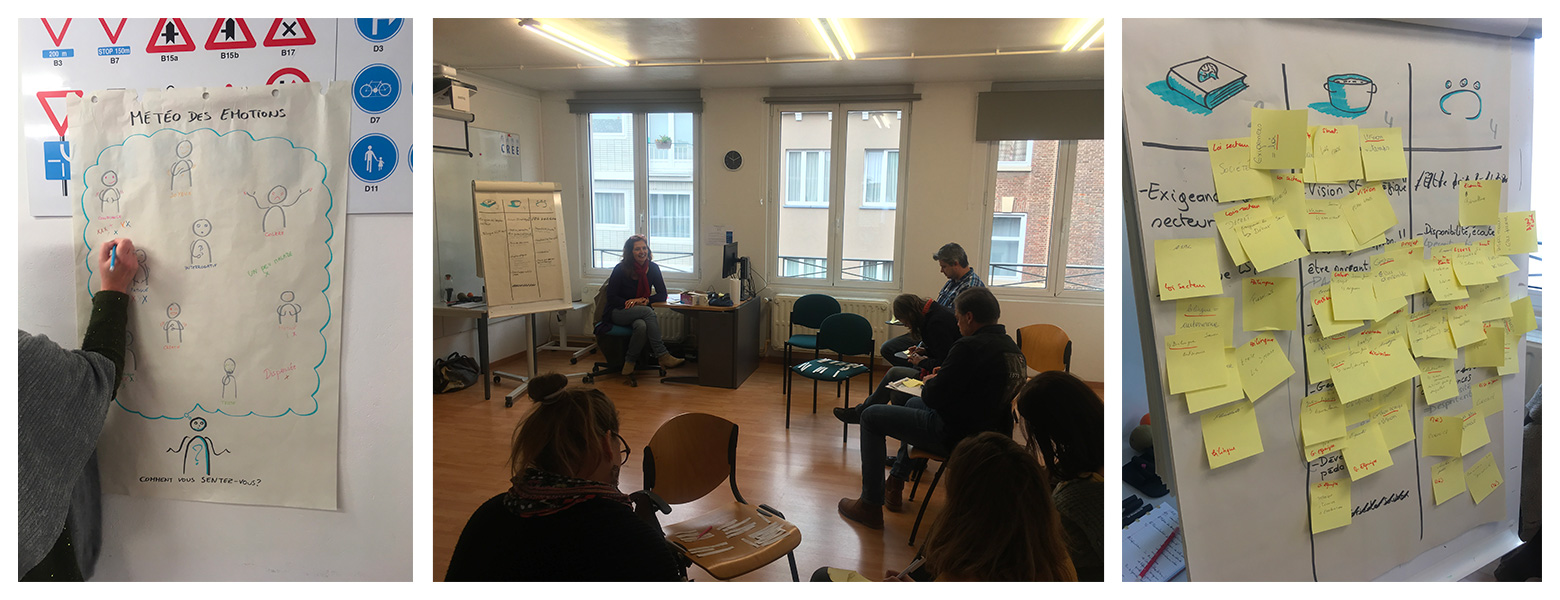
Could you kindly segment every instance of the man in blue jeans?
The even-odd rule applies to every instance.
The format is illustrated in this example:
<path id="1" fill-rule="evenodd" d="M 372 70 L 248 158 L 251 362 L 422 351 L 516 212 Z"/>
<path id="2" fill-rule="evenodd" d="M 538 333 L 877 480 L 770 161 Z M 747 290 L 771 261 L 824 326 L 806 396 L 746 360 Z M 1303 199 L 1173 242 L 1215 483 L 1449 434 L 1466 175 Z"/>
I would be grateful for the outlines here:
<path id="1" fill-rule="evenodd" d="M 903 486 L 910 473 L 909 446 L 913 446 L 945 456 L 965 437 L 989 430 L 1011 436 L 1012 426 L 1011 399 L 1027 375 L 1024 356 L 999 322 L 1000 305 L 988 289 L 982 287 L 963 290 L 953 303 L 962 338 L 953 345 L 940 368 L 926 378 L 921 398 L 911 398 L 903 407 L 889 404 L 868 406 L 860 412 L 862 477 L 862 493 L 860 499 L 841 498 L 838 509 L 842 516 L 875 529 L 883 528 L 882 508 L 898 512 L 902 505 Z M 886 481 L 881 479 L 887 436 L 904 441 Z"/>

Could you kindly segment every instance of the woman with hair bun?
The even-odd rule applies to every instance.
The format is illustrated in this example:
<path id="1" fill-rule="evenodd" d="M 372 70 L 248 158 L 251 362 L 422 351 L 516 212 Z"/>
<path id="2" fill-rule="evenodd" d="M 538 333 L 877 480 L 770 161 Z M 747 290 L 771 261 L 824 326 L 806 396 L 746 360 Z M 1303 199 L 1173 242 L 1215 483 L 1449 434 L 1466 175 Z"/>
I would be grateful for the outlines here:
<path id="1" fill-rule="evenodd" d="M 446 581 L 674 581 L 683 579 L 683 569 L 657 529 L 634 515 L 629 498 L 617 488 L 620 467 L 627 462 L 631 450 L 619 434 L 618 414 L 611 400 L 600 390 L 569 386 L 566 376 L 550 372 L 531 380 L 529 391 L 534 407 L 518 424 L 511 450 L 511 488 L 483 503 L 470 518 L 457 543 L 446 574 Z"/>
<path id="2" fill-rule="evenodd" d="M 1078 377 L 1059 371 L 1047 371 L 1034 376 L 1020 390 L 1015 399 L 1015 407 L 1022 421 L 1029 451 L 1039 455 L 1040 461 L 1054 487 L 1053 498 L 1065 532 L 1069 551 L 1080 581 L 1102 581 L 1104 576 L 1103 543 L 1103 404 L 1099 396 Z"/>

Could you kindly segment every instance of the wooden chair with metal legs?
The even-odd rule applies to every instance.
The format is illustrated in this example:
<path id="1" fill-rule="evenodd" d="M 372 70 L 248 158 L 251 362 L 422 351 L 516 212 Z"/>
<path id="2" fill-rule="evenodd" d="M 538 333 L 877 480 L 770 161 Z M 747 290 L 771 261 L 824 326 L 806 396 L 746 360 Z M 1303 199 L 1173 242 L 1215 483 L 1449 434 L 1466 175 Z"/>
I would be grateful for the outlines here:
<path id="1" fill-rule="evenodd" d="M 687 559 L 718 579 L 729 580 L 765 566 L 784 556 L 788 559 L 793 581 L 800 581 L 793 552 L 802 539 L 799 529 L 785 519 L 781 512 L 765 504 L 750 505 L 740 492 L 736 480 L 738 425 L 717 416 L 699 413 L 684 413 L 669 420 L 658 429 L 644 450 L 643 464 L 645 489 L 631 494 L 631 498 L 640 509 L 635 511 L 660 526 L 654 511 L 670 515 L 671 505 L 688 503 L 704 497 L 728 479 L 734 501 L 714 510 L 663 528 L 667 541 Z"/>
<path id="2" fill-rule="evenodd" d="M 797 299 L 790 314 L 788 328 L 788 337 L 784 344 L 784 368 L 782 387 L 782 393 L 789 393 L 791 376 L 791 347 L 814 349 L 814 359 L 820 357 L 816 334 L 795 334 L 794 329 L 796 325 L 819 330 L 824 319 L 842 311 L 839 301 L 830 296 L 822 294 L 807 294 Z"/>
<path id="3" fill-rule="evenodd" d="M 909 545 L 914 546 L 918 530 L 936 487 L 948 460 L 946 456 L 940 455 L 917 448 L 912 448 L 907 456 L 912 460 L 919 459 L 937 461 L 939 465 L 937 470 L 925 496 L 924 496 L 909 538 Z M 925 469 L 918 469 L 912 473 L 912 486 L 907 501 L 913 502 L 920 482 Z"/>

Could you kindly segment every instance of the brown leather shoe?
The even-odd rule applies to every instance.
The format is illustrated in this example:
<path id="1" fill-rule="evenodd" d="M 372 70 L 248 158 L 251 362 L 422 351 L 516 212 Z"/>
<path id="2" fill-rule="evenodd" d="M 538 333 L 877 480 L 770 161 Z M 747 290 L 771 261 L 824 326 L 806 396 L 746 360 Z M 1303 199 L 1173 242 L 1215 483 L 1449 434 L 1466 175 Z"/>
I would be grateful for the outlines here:
<path id="1" fill-rule="evenodd" d="M 842 498 L 838 504 L 838 512 L 847 519 L 857 522 L 873 529 L 884 529 L 882 507 L 856 499 Z"/>
<path id="2" fill-rule="evenodd" d="M 886 478 L 884 488 L 884 508 L 895 513 L 900 512 L 902 508 L 902 498 L 905 481 L 891 475 Z"/>
<path id="3" fill-rule="evenodd" d="M 665 353 L 658 357 L 659 366 L 669 369 L 680 366 L 685 363 L 685 360 L 674 356 L 669 353 Z"/>
<path id="4" fill-rule="evenodd" d="M 637 365 L 633 362 L 625 361 L 621 370 L 621 375 L 633 375 L 636 369 Z"/>

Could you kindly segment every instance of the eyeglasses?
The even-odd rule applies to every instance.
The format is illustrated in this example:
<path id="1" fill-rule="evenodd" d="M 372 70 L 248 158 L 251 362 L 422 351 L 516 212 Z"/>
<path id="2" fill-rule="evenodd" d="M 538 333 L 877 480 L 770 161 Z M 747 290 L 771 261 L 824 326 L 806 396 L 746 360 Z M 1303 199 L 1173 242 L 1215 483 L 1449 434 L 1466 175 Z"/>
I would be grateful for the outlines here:
<path id="1" fill-rule="evenodd" d="M 626 441 L 617 432 L 613 431 L 612 435 L 619 441 L 621 450 L 622 457 L 619 464 L 621 466 L 626 464 L 630 456 L 631 452 L 630 448 Z"/>

